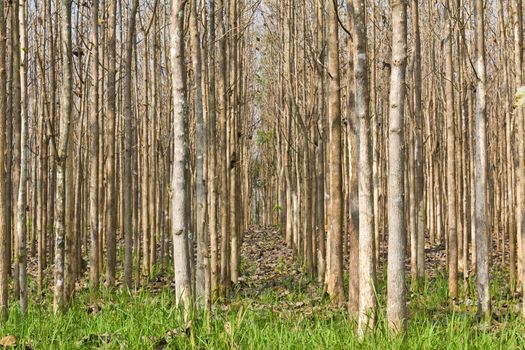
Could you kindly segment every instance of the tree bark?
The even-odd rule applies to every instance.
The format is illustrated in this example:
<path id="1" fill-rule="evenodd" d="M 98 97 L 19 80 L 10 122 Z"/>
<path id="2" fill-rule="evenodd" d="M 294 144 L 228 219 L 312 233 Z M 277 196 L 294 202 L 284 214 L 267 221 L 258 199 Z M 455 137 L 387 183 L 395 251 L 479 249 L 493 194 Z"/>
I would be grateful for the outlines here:
<path id="1" fill-rule="evenodd" d="M 183 74 L 184 66 L 182 47 L 184 20 L 184 14 L 185 0 L 177 0 L 172 4 L 171 25 L 171 43 L 170 54 L 172 69 L 173 139 L 172 188 L 171 199 L 172 221 L 173 257 L 174 261 L 176 304 L 184 307 L 187 315 L 190 305 L 191 289 L 189 271 L 189 259 L 187 239 L 189 219 L 187 215 L 187 191 L 189 191 L 187 173 L 185 169 L 188 155 L 187 126 L 187 107 L 185 87 Z"/>
<path id="2" fill-rule="evenodd" d="M 486 128 L 486 98 L 485 83 L 486 77 L 485 54 L 485 27 L 484 12 L 485 0 L 476 0 L 476 9 L 475 13 L 476 29 L 476 45 L 477 49 L 476 66 L 476 71 L 478 79 L 476 89 L 476 136 L 475 138 L 476 150 L 475 154 L 476 158 L 475 164 L 476 196 L 475 206 L 476 210 L 476 238 L 478 306 L 478 314 L 484 321 L 489 322 L 491 317 L 491 312 L 489 282 L 489 230 L 486 203 L 487 173 L 487 151 Z"/>
<path id="3" fill-rule="evenodd" d="M 93 0 L 91 4 L 91 72 L 90 103 L 89 126 L 89 210 L 90 219 L 89 226 L 90 249 L 89 253 L 90 271 L 90 288 L 94 290 L 98 289 L 99 277 L 98 254 L 98 242 L 99 220 L 98 210 L 99 200 L 98 165 L 99 167 L 99 108 L 98 103 L 99 97 L 98 93 L 99 89 L 99 77 L 98 73 L 99 57 L 98 23 L 99 19 L 99 0 Z"/>
<path id="4" fill-rule="evenodd" d="M 404 332 L 406 328 L 406 307 L 404 261 L 406 246 L 406 227 L 404 219 L 404 172 L 405 164 L 403 127 L 404 123 L 404 110 L 406 89 L 405 84 L 407 57 L 407 0 L 393 0 L 392 5 L 392 66 L 390 86 L 389 111 L 390 120 L 389 127 L 389 145 L 388 149 L 389 155 L 387 186 L 389 239 L 388 244 L 387 291 L 387 315 L 389 327 L 393 332 Z"/>
<path id="5" fill-rule="evenodd" d="M 123 195 L 124 219 L 125 254 L 124 261 L 124 280 L 125 284 L 128 289 L 132 289 L 132 262 L 133 240 L 133 209 L 132 186 L 132 162 L 134 138 L 132 108 L 131 109 L 132 97 L 131 92 L 132 76 L 132 62 L 136 25 L 135 26 L 139 0 L 133 0 L 129 13 L 128 32 L 128 37 L 126 45 L 125 77 L 124 96 L 124 137 L 125 141 L 124 160 L 124 182 L 123 180 L 124 191 Z"/>
<path id="6" fill-rule="evenodd" d="M 329 255 L 326 273 L 327 292 L 334 303 L 340 304 L 344 303 L 343 276 L 343 244 L 342 240 L 343 226 L 343 208 L 342 201 L 343 197 L 342 178 L 342 164 L 341 160 L 342 152 L 341 127 L 341 102 L 340 81 L 338 36 L 338 17 L 336 3 L 329 1 L 328 10 L 328 68 L 329 79 L 328 123 L 328 149 L 329 197 L 328 206 L 327 255 Z"/>
<path id="7" fill-rule="evenodd" d="M 66 212 L 66 202 L 69 196 L 73 196 L 73 193 L 67 192 L 66 179 L 68 175 L 67 172 L 72 171 L 68 163 L 67 159 L 73 156 L 72 149 L 69 144 L 71 137 L 72 101 L 73 103 L 72 37 L 71 20 L 72 0 L 61 0 L 60 5 L 61 17 L 60 15 L 61 47 L 61 52 L 63 59 L 62 69 L 60 114 L 59 131 L 56 154 L 56 167 L 57 171 L 56 178 L 57 183 L 56 196 L 55 217 L 56 221 L 55 260 L 55 283 L 53 305 L 53 310 L 56 313 L 64 309 L 66 304 L 64 281 L 67 277 L 64 270 L 65 260 L 65 240 Z"/>
<path id="8" fill-rule="evenodd" d="M 366 330 L 374 328 L 376 320 L 376 292 L 375 285 L 376 273 L 375 269 L 374 226 L 374 215 L 372 181 L 372 147 L 370 131 L 370 118 L 369 107 L 370 97 L 368 87 L 368 79 L 367 32 L 365 18 L 366 9 L 363 0 L 353 0 L 354 5 L 355 63 L 356 105 L 356 120 L 359 120 L 358 132 L 359 152 L 358 160 L 359 204 L 359 303 L 358 336 L 363 340 Z"/>
<path id="9" fill-rule="evenodd" d="M 10 252 L 7 242 L 10 238 L 10 233 L 7 226 L 7 218 L 9 215 L 7 202 L 10 200 L 7 194 L 7 177 L 11 175 L 5 172 L 7 160 L 6 153 L 7 148 L 6 143 L 6 132 L 4 132 L 7 128 L 7 96 L 6 92 L 7 76 L 6 64 L 7 54 L 6 20 L 4 10 L 3 3 L 0 7 L 0 131 L 0 162 L 0 250 L 0 322 L 8 320 L 8 272 L 10 268 L 9 261 Z"/>

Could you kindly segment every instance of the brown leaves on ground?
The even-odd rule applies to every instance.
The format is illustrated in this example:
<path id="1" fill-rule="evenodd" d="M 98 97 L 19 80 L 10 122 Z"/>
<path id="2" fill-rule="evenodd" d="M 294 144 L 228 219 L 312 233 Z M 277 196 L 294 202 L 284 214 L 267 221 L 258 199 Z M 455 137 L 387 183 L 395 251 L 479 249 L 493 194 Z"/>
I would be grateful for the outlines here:
<path id="1" fill-rule="evenodd" d="M 255 311 L 271 309 L 273 312 L 277 312 L 284 316 L 299 313 L 310 316 L 317 308 L 330 309 L 330 305 L 323 304 L 322 293 L 314 282 L 308 278 L 299 264 L 294 258 L 292 250 L 286 245 L 282 232 L 276 227 L 265 227 L 253 226 L 246 231 L 241 250 L 242 261 L 241 266 L 241 273 L 238 293 L 241 299 L 239 303 L 235 301 L 227 307 L 234 310 L 244 305 Z M 271 293 L 270 301 L 266 297 Z"/>
<path id="2" fill-rule="evenodd" d="M 4 348 L 16 347 L 17 341 L 15 337 L 11 335 L 8 335 L 3 337 L 0 340 L 0 346 L 2 346 Z"/>

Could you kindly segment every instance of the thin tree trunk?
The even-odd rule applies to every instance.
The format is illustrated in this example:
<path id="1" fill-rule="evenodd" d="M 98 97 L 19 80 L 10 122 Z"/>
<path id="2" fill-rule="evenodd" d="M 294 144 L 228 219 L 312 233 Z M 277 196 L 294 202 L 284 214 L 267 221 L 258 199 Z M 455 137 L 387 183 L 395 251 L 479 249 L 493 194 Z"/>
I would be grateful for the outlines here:
<path id="1" fill-rule="evenodd" d="M 64 287 L 65 273 L 64 269 L 65 261 L 65 239 L 66 211 L 66 199 L 74 194 L 66 191 L 66 184 L 67 172 L 72 171 L 68 163 L 67 159 L 73 156 L 69 143 L 71 138 L 71 131 L 70 124 L 72 117 L 73 80 L 72 59 L 72 41 L 71 18 L 72 0 L 61 0 L 60 5 L 61 14 L 60 19 L 61 43 L 61 51 L 63 59 L 60 113 L 59 133 L 56 152 L 57 172 L 56 178 L 57 184 L 55 214 L 56 221 L 55 264 L 55 283 L 53 305 L 53 309 L 55 313 L 64 309 L 66 301 Z"/>
<path id="2" fill-rule="evenodd" d="M 359 122 L 358 133 L 359 151 L 358 164 L 359 174 L 358 178 L 359 186 L 359 303 L 358 336 L 364 339 L 365 332 L 375 326 L 376 318 L 376 295 L 375 285 L 376 273 L 375 268 L 374 227 L 374 216 L 372 181 L 372 145 L 370 131 L 370 120 L 369 105 L 370 99 L 368 87 L 367 36 L 365 17 L 366 9 L 362 0 L 353 0 L 354 5 L 355 63 L 356 105 L 356 118 Z"/>
<path id="3" fill-rule="evenodd" d="M 139 0 L 133 0 L 129 13 L 128 32 L 128 37 L 126 45 L 125 77 L 124 96 L 124 137 L 125 141 L 124 160 L 124 179 L 123 183 L 124 189 L 123 205 L 124 209 L 124 228 L 125 246 L 124 269 L 124 282 L 128 289 L 132 289 L 132 274 L 133 226 L 132 170 L 132 162 L 134 138 L 133 125 L 133 120 L 131 104 L 132 64 L 133 50 L 135 38 L 135 28 L 136 16 Z"/>
<path id="4" fill-rule="evenodd" d="M 196 164 L 196 204 L 197 208 L 196 219 L 197 253 L 196 260 L 196 283 L 195 296 L 198 304 L 207 308 L 209 307 L 210 296 L 206 295 L 206 282 L 209 278 L 209 259 L 207 245 L 207 236 L 205 224 L 206 204 L 206 178 L 204 172 L 204 159 L 207 149 L 207 139 L 204 127 L 203 112 L 203 99 L 201 53 L 200 38 L 198 26 L 197 10 L 198 2 L 193 0 L 191 8 L 190 20 L 192 55 L 192 63 L 195 76 L 195 111 L 196 125 L 195 142 Z"/>
<path id="5" fill-rule="evenodd" d="M 387 186 L 389 239 L 388 246 L 387 291 L 387 316 L 390 329 L 395 332 L 404 332 L 406 328 L 406 306 L 404 265 L 406 245 L 406 228 L 404 218 L 404 172 L 405 164 L 403 127 L 404 123 L 404 109 L 406 89 L 405 80 L 407 57 L 407 2 L 403 0 L 393 0 L 392 5 L 392 26 L 393 30 L 392 43 L 392 66 L 390 86 L 389 115 L 390 120 L 389 127 L 389 154 Z"/>
<path id="6" fill-rule="evenodd" d="M 419 1 L 414 1 L 411 6 L 412 14 L 412 24 L 414 35 L 414 65 L 413 69 L 414 73 L 414 106 L 415 128 L 415 190 L 417 225 L 417 233 L 416 237 L 417 241 L 416 248 L 417 260 L 416 258 L 417 270 L 417 278 L 419 282 L 423 282 L 425 275 L 425 240 L 426 218 L 424 211 L 424 181 L 423 172 L 424 168 L 423 159 L 423 143 L 422 139 L 423 119 L 422 89 L 421 54 L 421 44 L 419 24 Z"/>
<path id="7" fill-rule="evenodd" d="M 329 83 L 328 120 L 328 155 L 329 189 L 330 197 L 328 209 L 327 254 L 329 256 L 326 274 L 327 292 L 334 303 L 340 304 L 344 303 L 343 276 L 343 244 L 342 240 L 343 226 L 343 209 L 342 164 L 341 160 L 342 154 L 341 125 L 341 101 L 339 60 L 338 33 L 338 9 L 335 2 L 330 1 L 328 7 L 328 65 Z"/>
<path id="8" fill-rule="evenodd" d="M 116 20 L 117 0 L 111 0 L 109 7 L 108 35 L 107 40 L 108 45 L 107 50 L 108 73 L 107 80 L 107 122 L 106 126 L 107 138 L 107 146 L 106 182 L 107 186 L 106 201 L 106 248 L 107 252 L 106 261 L 106 286 L 111 288 L 115 285 L 116 265 L 116 240 L 118 220 L 117 201 L 115 145 L 116 123 L 116 29 Z"/>
<path id="9" fill-rule="evenodd" d="M 98 254 L 98 242 L 99 220 L 98 210 L 99 198 L 98 194 L 99 188 L 98 177 L 99 155 L 99 108 L 98 104 L 99 78 L 98 74 L 99 56 L 99 42 L 98 37 L 99 15 L 99 0 L 93 0 L 91 6 L 91 84 L 89 126 L 89 212 L 90 218 L 89 227 L 90 249 L 89 253 L 90 269 L 90 288 L 94 290 L 98 289 L 99 277 Z"/>
<path id="10" fill-rule="evenodd" d="M 454 78 L 452 54 L 453 25 L 450 17 L 445 14 L 447 23 L 447 31 L 445 41 L 445 93 L 446 97 L 447 145 L 447 197 L 448 201 L 447 205 L 448 227 L 448 255 L 447 255 L 449 275 L 448 274 L 449 297 L 454 301 L 458 296 L 458 250 L 456 224 L 456 188 L 455 165 L 455 128 L 454 95 L 453 82 Z M 449 11 L 451 11 L 451 1 L 449 0 L 448 5 Z"/>
<path id="11" fill-rule="evenodd" d="M 7 160 L 6 153 L 6 132 L 3 131 L 7 129 L 7 100 L 6 87 L 7 79 L 6 64 L 7 52 L 6 43 L 7 39 L 6 34 L 6 20 L 4 12 L 3 2 L 0 6 L 0 131 L 0 161 L 0 173 L 1 177 L 0 184 L 0 321 L 6 321 L 8 317 L 8 273 L 10 268 L 9 261 L 10 251 L 7 242 L 10 238 L 10 233 L 8 230 L 7 221 L 9 214 L 8 209 L 7 182 L 6 178 L 11 175 L 5 172 Z"/>
<path id="12" fill-rule="evenodd" d="M 179 0 L 172 4 L 171 25 L 171 41 L 170 55 L 172 67 L 173 117 L 173 151 L 171 200 L 172 220 L 171 230 L 173 242 L 173 252 L 175 279 L 176 305 L 183 305 L 187 313 L 189 311 L 191 296 L 189 269 L 189 260 L 187 240 L 189 219 L 187 215 L 188 197 L 186 193 L 189 189 L 187 174 L 185 169 L 188 154 L 186 137 L 187 133 L 187 107 L 185 87 L 183 73 L 184 65 L 182 48 L 184 21 L 184 8 L 187 1 Z"/>
<path id="13" fill-rule="evenodd" d="M 476 9 L 475 13 L 476 29 L 476 45 L 477 49 L 476 66 L 476 71 L 478 79 L 476 89 L 476 135 L 475 139 L 476 147 L 475 175 L 476 179 L 476 200 L 475 204 L 476 212 L 477 281 L 478 297 L 478 315 L 488 322 L 491 317 L 491 312 L 489 282 L 489 237 L 488 218 L 486 204 L 487 172 L 487 151 L 486 128 L 486 99 L 485 82 L 486 78 L 485 55 L 485 39 L 484 0 L 476 0 Z"/>

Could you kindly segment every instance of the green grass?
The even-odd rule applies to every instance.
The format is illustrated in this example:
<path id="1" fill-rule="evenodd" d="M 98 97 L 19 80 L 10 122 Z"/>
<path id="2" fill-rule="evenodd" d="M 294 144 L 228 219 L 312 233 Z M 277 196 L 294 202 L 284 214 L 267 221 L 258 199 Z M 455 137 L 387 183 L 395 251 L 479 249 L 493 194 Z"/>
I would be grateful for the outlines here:
<path id="1" fill-rule="evenodd" d="M 408 332 L 404 338 L 389 337 L 381 310 L 376 332 L 368 334 L 361 343 L 356 339 L 354 325 L 348 318 L 345 310 L 332 308 L 323 298 L 313 298 L 312 288 L 308 289 L 301 283 L 295 287 L 286 281 L 279 286 L 268 288 L 254 297 L 236 297 L 226 306 L 217 306 L 213 316 L 194 315 L 190 326 L 184 321 L 180 310 L 174 307 L 174 295 L 168 287 L 157 293 L 146 290 L 133 294 L 103 291 L 96 298 L 87 292 L 79 292 L 68 312 L 54 316 L 51 310 L 51 300 L 45 300 L 38 304 L 32 302 L 26 319 L 21 318 L 16 304 L 12 304 L 9 322 L 0 326 L 0 336 L 15 335 L 19 345 L 29 345 L 34 349 L 90 349 L 94 348 L 111 349 L 337 349 L 514 349 L 525 348 L 525 325 L 508 300 L 501 295 L 495 295 L 493 300 L 506 300 L 494 304 L 496 319 L 490 327 L 481 327 L 476 320 L 475 306 L 461 302 L 451 310 L 447 298 L 447 282 L 444 276 L 438 276 L 434 281 L 426 284 L 421 293 L 409 293 L 410 318 Z M 384 309 L 385 286 L 381 283 L 378 287 L 380 310 Z"/>

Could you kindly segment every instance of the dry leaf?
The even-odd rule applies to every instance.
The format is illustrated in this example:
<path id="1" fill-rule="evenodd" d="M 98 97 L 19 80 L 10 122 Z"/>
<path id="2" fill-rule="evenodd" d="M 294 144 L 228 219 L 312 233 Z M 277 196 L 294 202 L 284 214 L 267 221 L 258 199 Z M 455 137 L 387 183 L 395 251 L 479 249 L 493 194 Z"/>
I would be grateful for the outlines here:
<path id="1" fill-rule="evenodd" d="M 515 95 L 515 99 L 513 107 L 515 108 L 519 107 L 521 108 L 525 107 L 525 86 L 522 86 L 518 88 L 516 93 Z"/>
<path id="2" fill-rule="evenodd" d="M 16 346 L 16 339 L 14 336 L 10 335 L 7 336 L 4 336 L 4 337 L 0 339 L 0 346 L 3 346 L 4 348 Z"/>
<path id="3" fill-rule="evenodd" d="M 231 322 L 226 322 L 224 325 L 225 332 L 229 335 L 231 336 L 232 334 L 232 327 L 230 323 Z"/>

